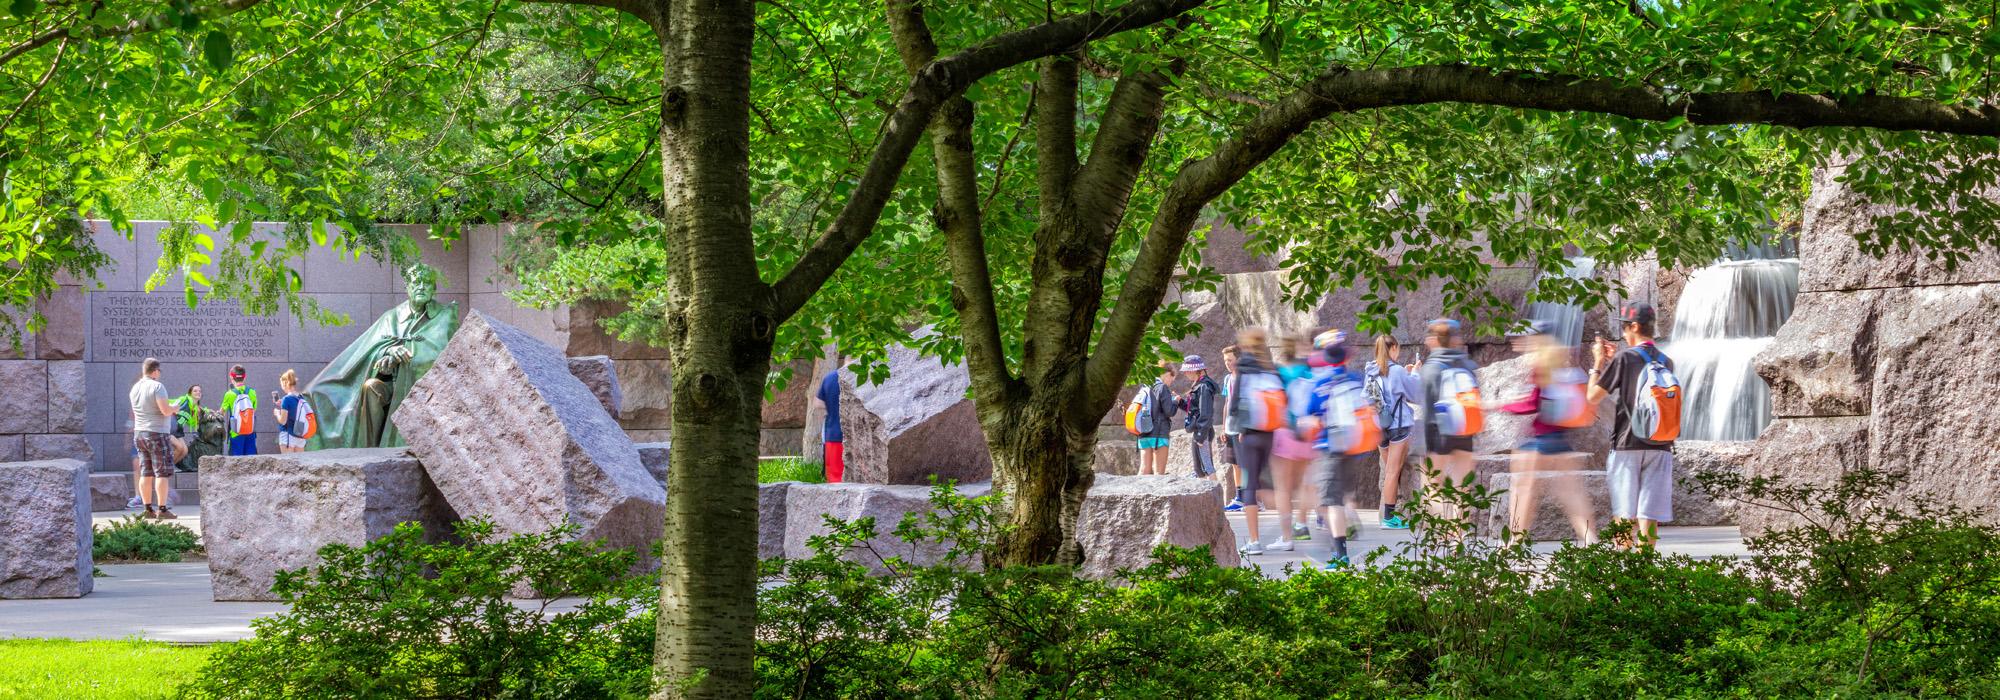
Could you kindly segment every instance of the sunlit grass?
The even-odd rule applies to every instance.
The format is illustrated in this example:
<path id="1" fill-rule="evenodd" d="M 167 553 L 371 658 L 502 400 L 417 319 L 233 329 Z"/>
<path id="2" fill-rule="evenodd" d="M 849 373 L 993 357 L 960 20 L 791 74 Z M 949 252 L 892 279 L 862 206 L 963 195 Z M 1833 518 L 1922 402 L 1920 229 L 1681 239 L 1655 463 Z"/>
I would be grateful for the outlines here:
<path id="1" fill-rule="evenodd" d="M 25 640 L 0 640 L 0 698 L 80 699 L 172 698 L 180 685 L 196 676 L 216 646 L 180 646 L 145 641 L 86 641 L 29 639 Z"/>

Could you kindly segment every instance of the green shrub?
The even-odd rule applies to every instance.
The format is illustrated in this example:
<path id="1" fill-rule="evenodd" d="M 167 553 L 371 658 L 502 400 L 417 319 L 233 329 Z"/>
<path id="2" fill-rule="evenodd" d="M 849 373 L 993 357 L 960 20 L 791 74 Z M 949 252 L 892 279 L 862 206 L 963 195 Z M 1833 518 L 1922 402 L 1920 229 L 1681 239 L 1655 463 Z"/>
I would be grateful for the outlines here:
<path id="1" fill-rule="evenodd" d="M 761 458 L 758 467 L 758 483 L 773 483 L 789 481 L 811 483 L 825 483 L 825 478 L 822 465 L 810 464 L 796 457 Z"/>
<path id="2" fill-rule="evenodd" d="M 1491 506 L 1497 494 L 1467 482 L 1422 487 L 1409 510 L 1417 534 L 1395 558 L 1379 549 L 1352 569 L 1267 578 L 1254 568 L 1220 567 L 1205 549 L 1158 548 L 1155 563 L 1110 582 L 1078 579 L 1066 567 L 982 568 L 982 557 L 1001 530 L 997 496 L 966 498 L 944 483 L 932 492 L 932 511 L 909 516 L 889 530 L 897 540 L 945 545 L 943 562 L 923 566 L 876 548 L 877 522 L 828 520 L 830 533 L 813 539 L 809 557 L 762 563 L 756 633 L 758 698 L 1273 697 L 1597 698 L 1612 697 L 2000 697 L 2000 533 L 1959 510 L 1887 502 L 1895 476 L 1859 471 L 1828 487 L 1799 487 L 1749 480 L 1714 485 L 1750 507 L 1777 507 L 1809 515 L 1806 526 L 1751 539 L 1752 558 L 1708 560 L 1573 545 L 1540 554 L 1523 538 L 1471 538 L 1465 520 L 1426 516 L 1425 499 L 1471 509 Z M 273 697 L 303 693 L 331 697 L 618 697 L 647 693 L 654 619 L 651 581 L 622 575 L 631 555 L 602 552 L 552 536 L 494 541 L 487 526 L 474 525 L 461 545 L 427 545 L 412 526 L 364 549 L 328 548 L 324 567 L 280 581 L 292 612 L 257 624 L 258 639 L 218 653 L 196 688 L 199 697 Z M 547 617 L 501 600 L 522 583 L 586 595 L 592 601 L 575 611 Z"/>
<path id="3" fill-rule="evenodd" d="M 333 544 L 321 550 L 318 568 L 280 573 L 274 590 L 291 606 L 286 613 L 252 622 L 255 638 L 217 652 L 187 694 L 197 698 L 577 698 L 644 697 L 650 686 L 654 618 L 647 607 L 655 594 L 649 577 L 632 575 L 633 552 L 600 549 L 600 542 L 569 542 L 573 526 L 542 534 L 498 538 L 490 521 L 469 521 L 458 526 L 458 542 L 427 543 L 421 527 L 411 522 L 362 548 Z M 548 602 L 515 604 L 506 597 L 520 588 L 583 601 L 571 610 L 553 613 Z"/>
<path id="4" fill-rule="evenodd" d="M 135 515 L 96 528 L 93 537 L 92 553 L 94 561 L 100 563 L 179 562 L 186 556 L 201 551 L 198 535 L 188 528 L 175 523 L 142 519 Z"/>

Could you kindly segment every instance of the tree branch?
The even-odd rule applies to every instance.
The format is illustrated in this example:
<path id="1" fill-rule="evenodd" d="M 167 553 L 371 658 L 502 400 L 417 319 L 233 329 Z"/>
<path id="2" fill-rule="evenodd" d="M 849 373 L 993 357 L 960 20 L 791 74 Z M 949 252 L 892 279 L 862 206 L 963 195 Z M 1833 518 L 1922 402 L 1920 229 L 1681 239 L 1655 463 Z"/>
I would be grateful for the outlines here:
<path id="1" fill-rule="evenodd" d="M 1109 236 L 1114 235 L 1159 129 L 1165 106 L 1165 94 L 1173 75 L 1185 69 L 1185 61 L 1175 60 L 1167 73 L 1156 71 L 1128 73 L 1120 77 L 1106 105 L 1088 160 L 1079 171 L 1071 189 L 1078 213 L 1089 225 L 1082 228 L 1090 234 L 1086 243 L 1109 251 Z"/>
<path id="2" fill-rule="evenodd" d="M 103 26 L 81 25 L 69 25 L 53 28 L 0 52 L 0 67 L 23 55 L 57 40 L 74 39 L 88 40 L 148 33 L 174 25 L 173 18 L 164 12 L 131 17 L 125 22 Z M 231 15 L 259 4 L 263 0 L 226 0 L 212 6 L 189 11 L 204 21 Z"/>
<path id="3" fill-rule="evenodd" d="M 0 139 L 4 139 L 6 133 L 14 123 L 28 108 L 52 79 L 61 64 L 70 40 L 66 36 L 58 45 L 55 55 L 45 71 L 16 106 L 0 124 Z"/>
<path id="4" fill-rule="evenodd" d="M 1088 12 L 994 37 L 953 55 L 930 62 L 919 71 L 887 120 L 864 173 L 839 215 L 791 269 L 775 285 L 777 321 L 794 315 L 870 234 L 920 136 L 943 101 L 964 91 L 970 84 L 1004 68 L 1046 56 L 1070 52 L 1094 40 L 1151 25 L 1198 7 L 1205 0 L 1134 0 L 1108 12 Z"/>
<path id="5" fill-rule="evenodd" d="M 1332 114 L 1402 106 L 1451 102 L 1549 111 L 1597 113 L 1648 121 L 1670 121 L 1678 117 L 1700 125 L 1763 124 L 1795 128 L 1858 127 L 2000 137 L 2000 106 L 1949 105 L 1935 100 L 1881 96 L 1749 92 L 1681 93 L 1582 76 L 1497 71 L 1461 65 L 1433 65 L 1354 71 L 1337 65 L 1260 113 L 1209 156 L 1186 165 L 1172 182 L 1143 242 L 1090 363 L 1089 390 L 1094 403 L 1108 405 L 1127 374 L 1142 335 L 1165 292 L 1189 230 L 1205 206 L 1314 122 Z"/>
<path id="6" fill-rule="evenodd" d="M 608 8 L 623 12 L 639 19 L 658 30 L 660 22 L 666 15 L 656 3 L 643 0 L 521 0 L 522 2 L 532 4 L 555 4 L 592 6 Z"/>
<path id="7" fill-rule="evenodd" d="M 980 397 L 998 406 L 1004 404 L 1014 382 L 1009 370 L 1000 330 L 989 263 L 986 254 L 976 172 L 977 161 L 972 140 L 975 114 L 972 102 L 961 95 L 947 100 L 929 126 L 939 193 L 934 214 L 937 227 L 943 232 L 953 281 L 952 304 L 958 315 L 961 335 L 966 344 L 967 364 Z M 914 76 L 939 53 L 919 0 L 886 0 L 887 15 L 905 68 Z"/>
<path id="8" fill-rule="evenodd" d="M 1040 199 L 1039 206 L 1039 220 L 1046 223 L 1056 220 L 1068 201 L 1072 182 L 1078 166 L 1076 129 L 1079 62 L 1075 56 L 1053 56 L 1043 60 L 1038 70 L 1037 94 L 1040 103 L 1036 112 L 1036 145 Z"/>

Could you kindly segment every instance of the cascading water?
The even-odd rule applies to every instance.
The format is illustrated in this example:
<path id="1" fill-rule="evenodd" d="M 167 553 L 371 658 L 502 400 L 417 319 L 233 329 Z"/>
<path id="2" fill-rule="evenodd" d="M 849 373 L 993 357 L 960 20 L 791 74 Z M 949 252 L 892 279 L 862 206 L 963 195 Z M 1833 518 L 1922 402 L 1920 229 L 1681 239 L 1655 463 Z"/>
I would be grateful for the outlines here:
<path id="1" fill-rule="evenodd" d="M 1527 312 L 1527 318 L 1549 322 L 1554 328 L 1553 334 L 1569 347 L 1578 347 L 1582 339 L 1584 320 L 1583 307 L 1576 305 L 1542 301 L 1532 303 Z M 1592 277 L 1597 270 L 1594 258 L 1579 256 L 1568 259 L 1562 275 L 1570 279 L 1582 279 Z"/>
<path id="2" fill-rule="evenodd" d="M 1753 369 L 1753 358 L 1769 345 L 1792 311 L 1797 290 L 1798 259 L 1730 260 L 1699 269 L 1690 277 L 1674 311 L 1674 325 L 1663 350 L 1672 360 L 1684 390 L 1681 439 L 1693 440 L 1754 440 L 1771 418 L 1769 389 Z"/>

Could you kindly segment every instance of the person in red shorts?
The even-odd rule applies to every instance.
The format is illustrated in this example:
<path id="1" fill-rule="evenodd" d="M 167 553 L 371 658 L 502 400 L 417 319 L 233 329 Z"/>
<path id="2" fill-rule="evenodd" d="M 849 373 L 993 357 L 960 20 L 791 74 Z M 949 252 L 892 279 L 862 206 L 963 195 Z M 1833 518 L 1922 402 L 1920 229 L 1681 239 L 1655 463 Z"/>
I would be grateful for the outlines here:
<path id="1" fill-rule="evenodd" d="M 841 483 L 844 469 L 842 435 L 839 413 L 840 382 L 838 369 L 829 372 L 822 378 L 819 389 L 814 397 L 825 406 L 825 415 L 823 431 L 825 476 L 827 483 Z"/>

